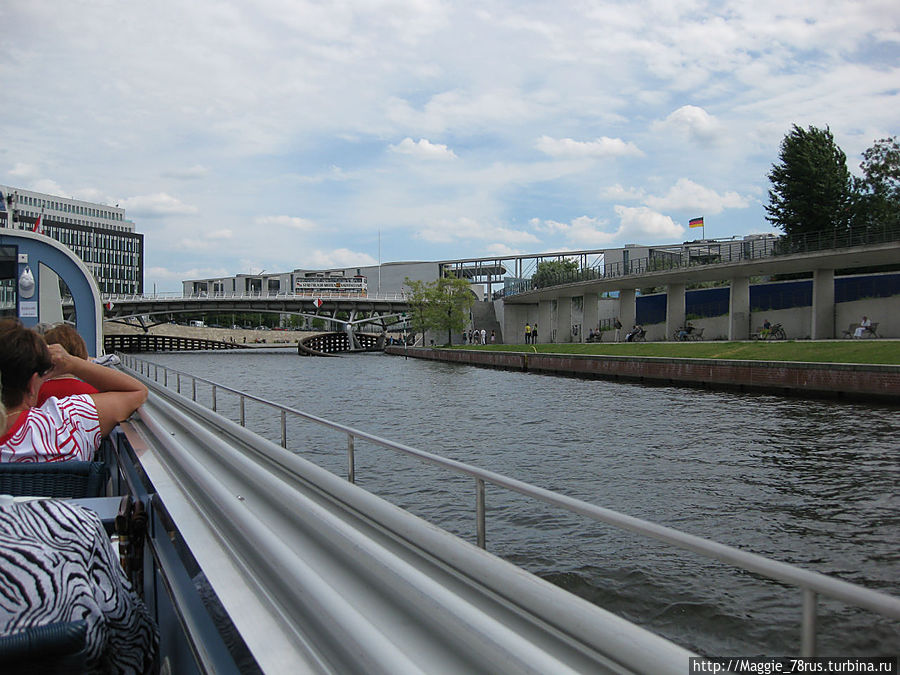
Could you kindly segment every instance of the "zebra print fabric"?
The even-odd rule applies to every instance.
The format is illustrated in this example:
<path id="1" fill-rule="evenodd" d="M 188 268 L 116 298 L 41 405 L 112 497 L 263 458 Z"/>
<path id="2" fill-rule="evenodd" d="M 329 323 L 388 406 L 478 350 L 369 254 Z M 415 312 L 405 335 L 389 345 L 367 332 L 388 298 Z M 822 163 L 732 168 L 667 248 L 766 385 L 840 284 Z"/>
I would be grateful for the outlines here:
<path id="1" fill-rule="evenodd" d="M 112 546 L 97 515 L 89 510 L 63 501 L 37 500 L 28 502 L 0 503 L 0 634 L 10 634 L 29 627 L 63 621 L 85 620 L 87 624 L 86 650 L 89 673 L 150 673 L 159 641 L 157 629 L 144 604 L 132 591 Z"/>

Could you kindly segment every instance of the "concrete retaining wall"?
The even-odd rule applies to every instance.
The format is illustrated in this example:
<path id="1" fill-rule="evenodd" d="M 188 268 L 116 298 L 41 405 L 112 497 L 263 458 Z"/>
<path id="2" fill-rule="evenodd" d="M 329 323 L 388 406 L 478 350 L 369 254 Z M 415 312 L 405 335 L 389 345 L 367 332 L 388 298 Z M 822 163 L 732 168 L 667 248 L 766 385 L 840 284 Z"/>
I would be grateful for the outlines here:
<path id="1" fill-rule="evenodd" d="M 386 353 L 472 365 L 550 374 L 620 379 L 660 384 L 671 384 L 816 397 L 866 399 L 900 403 L 900 366 L 696 359 L 545 354 L 518 352 L 498 352 L 418 348 L 388 347 Z"/>

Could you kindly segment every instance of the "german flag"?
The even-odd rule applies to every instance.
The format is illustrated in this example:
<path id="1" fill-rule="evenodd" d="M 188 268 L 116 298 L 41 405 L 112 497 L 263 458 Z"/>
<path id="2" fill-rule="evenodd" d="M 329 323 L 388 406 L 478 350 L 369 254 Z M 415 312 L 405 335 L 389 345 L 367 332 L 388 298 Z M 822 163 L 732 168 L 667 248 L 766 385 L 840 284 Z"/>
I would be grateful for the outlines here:
<path id="1" fill-rule="evenodd" d="M 705 226 L 704 225 L 704 220 L 702 216 L 698 218 L 694 218 L 689 221 L 689 228 L 701 227 Z"/>

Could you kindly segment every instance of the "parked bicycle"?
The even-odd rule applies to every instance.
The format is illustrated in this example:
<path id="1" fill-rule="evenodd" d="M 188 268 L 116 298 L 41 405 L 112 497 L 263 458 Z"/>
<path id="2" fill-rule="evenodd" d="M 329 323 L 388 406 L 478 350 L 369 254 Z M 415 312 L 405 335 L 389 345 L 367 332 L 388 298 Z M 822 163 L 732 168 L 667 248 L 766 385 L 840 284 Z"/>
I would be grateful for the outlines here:
<path id="1" fill-rule="evenodd" d="M 753 337 L 758 340 L 786 340 L 786 334 L 781 323 L 777 323 L 772 325 L 767 331 L 765 328 L 760 328 Z"/>
<path id="2" fill-rule="evenodd" d="M 673 341 L 702 341 L 704 328 L 696 328 L 688 323 L 674 332 L 672 337 Z"/>

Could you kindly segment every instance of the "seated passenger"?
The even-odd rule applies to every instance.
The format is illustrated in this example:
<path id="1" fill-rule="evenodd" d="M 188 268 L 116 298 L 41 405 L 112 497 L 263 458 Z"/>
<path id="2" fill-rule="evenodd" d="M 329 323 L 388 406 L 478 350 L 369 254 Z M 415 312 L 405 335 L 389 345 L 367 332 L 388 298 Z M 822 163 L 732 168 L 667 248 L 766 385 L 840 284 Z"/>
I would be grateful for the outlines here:
<path id="1" fill-rule="evenodd" d="M 60 500 L 39 500 L 17 503 L 7 497 L 0 499 L 0 586 L 5 589 L 0 607 L 0 635 L 10 635 L 31 628 L 53 623 L 83 620 L 87 623 L 85 642 L 85 667 L 90 673 L 150 673 L 158 644 L 158 631 L 144 603 L 134 594 L 97 514 L 83 507 Z"/>
<path id="2" fill-rule="evenodd" d="M 96 388 L 67 373 L 63 373 L 51 379 L 46 379 L 40 389 L 37 401 L 36 407 L 42 406 L 49 397 L 63 398 L 75 394 L 95 394 L 99 392 Z M 75 328 L 66 324 L 61 324 L 44 332 L 44 339 L 47 344 L 61 344 L 70 355 L 87 360 L 88 354 L 85 342 Z"/>
<path id="3" fill-rule="evenodd" d="M 47 346 L 42 337 L 13 320 L 2 320 L 0 324 L 0 375 L 3 387 L 2 399 L 7 411 L 8 429 L 0 438 L 0 462 L 91 460 L 102 439 L 120 422 L 126 419 L 146 400 L 147 390 L 140 382 L 125 373 L 98 365 L 71 355 L 60 345 Z M 61 399 L 50 398 L 40 407 L 34 407 L 44 378 L 51 378 L 63 373 L 68 373 L 95 387 L 101 393 L 76 395 Z"/>

